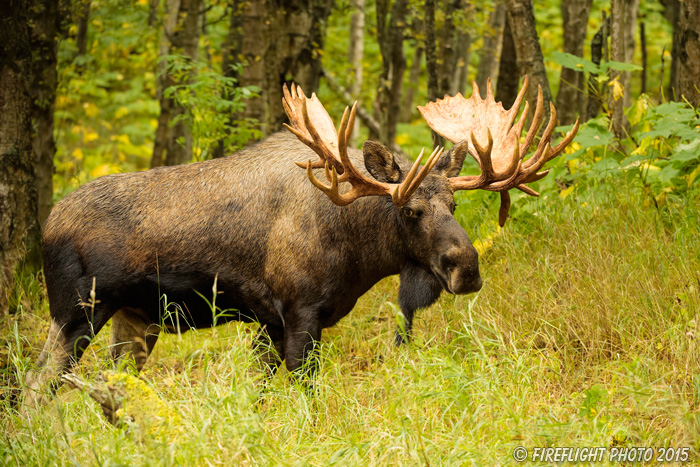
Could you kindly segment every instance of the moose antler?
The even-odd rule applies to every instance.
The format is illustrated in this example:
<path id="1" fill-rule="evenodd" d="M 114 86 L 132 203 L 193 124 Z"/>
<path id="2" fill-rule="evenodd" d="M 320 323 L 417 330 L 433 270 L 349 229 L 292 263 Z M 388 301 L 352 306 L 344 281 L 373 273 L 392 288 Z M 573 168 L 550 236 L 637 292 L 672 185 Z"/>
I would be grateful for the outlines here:
<path id="1" fill-rule="evenodd" d="M 468 100 L 459 93 L 453 97 L 445 96 L 445 98 L 418 108 L 429 126 L 436 132 L 454 143 L 469 139 L 470 143 L 468 151 L 481 167 L 482 173 L 477 176 L 450 177 L 449 182 L 453 191 L 481 189 L 501 192 L 501 207 L 499 211 L 499 225 L 504 226 L 510 206 L 509 189 L 516 188 L 532 196 L 540 196 L 537 192 L 525 184 L 542 179 L 549 171 L 538 172 L 546 162 L 561 154 L 566 146 L 574 139 L 579 127 L 579 118 L 571 130 L 559 144 L 552 148 L 550 142 L 556 123 L 556 110 L 550 101 L 551 117 L 535 151 L 529 159 L 524 160 L 542 122 L 543 106 L 542 90 L 539 86 L 535 114 L 524 141 L 520 144 L 520 138 L 529 110 L 529 103 L 525 102 L 525 107 L 519 121 L 514 123 L 524 97 L 529 81 L 526 75 L 521 89 L 512 107 L 508 110 L 494 100 L 490 78 L 487 82 L 487 96 L 485 100 L 480 97 L 478 85 L 473 83 L 473 94 Z M 486 146 L 481 146 L 486 139 Z"/>
<path id="2" fill-rule="evenodd" d="M 285 84 L 283 104 L 291 125 L 284 124 L 288 130 L 296 135 L 298 139 L 316 152 L 320 158 L 317 162 L 297 163 L 299 167 L 306 168 L 308 179 L 337 205 L 344 206 L 363 196 L 379 196 L 390 195 L 397 206 L 405 204 L 435 165 L 444 150 L 437 147 L 429 157 L 425 165 L 418 171 L 424 155 L 423 149 L 402 183 L 398 184 L 386 183 L 368 178 L 355 168 L 349 158 L 347 143 L 353 131 L 357 102 L 353 105 L 352 109 L 346 108 L 337 132 L 329 115 L 314 93 L 311 98 L 307 98 L 299 86 L 291 84 L 291 92 Z M 313 168 L 324 168 L 329 185 L 325 184 L 317 179 L 313 172 Z M 340 193 L 339 186 L 340 182 L 349 182 L 352 188 L 348 193 Z"/>

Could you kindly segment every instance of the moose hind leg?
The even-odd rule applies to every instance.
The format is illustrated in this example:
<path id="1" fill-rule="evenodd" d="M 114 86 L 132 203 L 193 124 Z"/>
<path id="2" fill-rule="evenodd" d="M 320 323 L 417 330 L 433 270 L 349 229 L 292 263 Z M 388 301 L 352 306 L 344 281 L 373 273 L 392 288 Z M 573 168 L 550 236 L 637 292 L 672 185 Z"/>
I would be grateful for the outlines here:
<path id="1" fill-rule="evenodd" d="M 147 319 L 144 313 L 140 310 L 128 308 L 121 308 L 112 318 L 112 331 L 110 353 L 116 364 L 130 360 L 136 372 L 140 372 L 157 341 L 160 331 L 160 326 Z"/>
<path id="2" fill-rule="evenodd" d="M 95 313 L 92 321 L 81 318 L 63 323 L 52 317 L 47 338 L 34 370 L 29 372 L 26 377 L 25 405 L 38 405 L 44 402 L 50 391 L 55 390 L 59 384 L 59 379 L 62 374 L 70 370 L 80 359 L 87 346 L 109 318 L 107 311 L 102 309 Z"/>

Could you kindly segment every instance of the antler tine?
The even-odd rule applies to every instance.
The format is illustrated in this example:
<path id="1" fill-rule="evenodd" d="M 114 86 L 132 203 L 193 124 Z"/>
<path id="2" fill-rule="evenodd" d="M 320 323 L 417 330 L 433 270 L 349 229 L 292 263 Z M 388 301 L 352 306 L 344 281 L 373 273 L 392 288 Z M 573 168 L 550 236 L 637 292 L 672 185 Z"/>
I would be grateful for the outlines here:
<path id="1" fill-rule="evenodd" d="M 561 142 L 552 149 L 549 156 L 549 160 L 550 160 L 562 153 L 566 146 L 572 142 L 576 135 L 578 131 L 580 122 L 580 118 L 578 116 L 574 126 Z"/>
<path id="2" fill-rule="evenodd" d="M 417 175 L 415 173 L 414 167 L 417 168 L 424 153 L 424 148 L 411 170 L 400 186 L 401 187 L 405 185 L 408 187 L 401 190 L 401 195 L 400 199 L 403 205 L 408 200 L 433 168 L 435 166 L 444 150 L 444 148 L 436 147 L 431 154 L 425 164 Z"/>
<path id="3" fill-rule="evenodd" d="M 544 147 L 548 147 L 555 127 L 557 114 L 553 104 L 550 101 L 550 111 L 551 117 L 535 152 L 523 165 L 529 175 L 540 169 L 545 162 L 546 164 L 548 154 Z M 534 166 L 538 167 L 533 170 Z"/>
<path id="4" fill-rule="evenodd" d="M 493 145 L 493 140 L 490 129 L 487 130 L 488 143 L 486 149 L 480 146 L 473 132 L 471 134 L 471 141 L 479 157 L 478 161 L 483 175 L 480 175 L 486 179 L 493 179 L 495 176 L 491 156 Z"/>
<path id="5" fill-rule="evenodd" d="M 313 148 L 325 162 L 329 164 L 341 175 L 344 171 L 341 161 L 338 160 L 331 150 L 327 147 L 322 138 L 316 129 L 309 115 L 307 102 L 309 101 L 305 97 L 302 101 L 302 112 L 306 128 L 310 135 L 313 141 Z"/>
<path id="6" fill-rule="evenodd" d="M 340 181 L 346 181 L 350 176 L 349 172 L 355 169 L 349 159 L 347 149 L 347 135 L 346 130 L 348 126 L 349 113 L 350 109 L 346 106 L 338 132 L 338 149 L 342 165 L 347 169 L 341 179 Z M 354 111 L 355 106 L 353 106 Z"/>
<path id="7" fill-rule="evenodd" d="M 480 101 L 481 99 L 481 97 L 479 87 L 476 81 L 474 81 L 472 82 L 473 92 L 472 96 L 477 96 Z"/>
<path id="8" fill-rule="evenodd" d="M 491 79 L 489 76 L 487 79 L 487 100 L 494 100 L 494 97 L 492 87 Z"/>
<path id="9" fill-rule="evenodd" d="M 508 113 L 517 114 L 520 107 L 525 96 L 529 82 L 529 77 L 530 76 L 526 75 L 523 81 L 523 85 L 514 102 L 510 109 L 509 108 Z"/>
<path id="10" fill-rule="evenodd" d="M 535 113 L 524 142 L 520 147 L 520 151 L 523 158 L 524 158 L 529 149 L 540 126 L 543 114 L 543 99 L 542 88 L 538 84 L 538 94 Z M 521 116 L 522 123 L 524 126 L 524 121 Z M 522 127 L 521 125 L 521 131 L 517 134 L 521 135 Z M 526 101 L 526 110 L 528 105 Z"/>

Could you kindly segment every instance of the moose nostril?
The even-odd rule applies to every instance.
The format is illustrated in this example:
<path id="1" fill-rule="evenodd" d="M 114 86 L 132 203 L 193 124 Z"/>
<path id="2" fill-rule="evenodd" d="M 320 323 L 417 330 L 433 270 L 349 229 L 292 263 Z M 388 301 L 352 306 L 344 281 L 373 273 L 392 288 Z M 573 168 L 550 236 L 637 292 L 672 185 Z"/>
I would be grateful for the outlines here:
<path id="1" fill-rule="evenodd" d="M 440 268 L 444 271 L 448 272 L 452 270 L 456 265 L 456 264 L 453 258 L 446 254 L 442 254 L 440 258 Z"/>

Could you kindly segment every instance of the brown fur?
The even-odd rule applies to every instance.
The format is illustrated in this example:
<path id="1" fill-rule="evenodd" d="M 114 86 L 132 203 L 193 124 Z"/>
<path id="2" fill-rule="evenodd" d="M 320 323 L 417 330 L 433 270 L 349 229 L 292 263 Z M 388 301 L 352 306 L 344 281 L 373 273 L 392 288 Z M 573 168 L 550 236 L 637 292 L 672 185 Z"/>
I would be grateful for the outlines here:
<path id="1" fill-rule="evenodd" d="M 460 169 L 466 153 L 463 149 L 446 154 L 403 209 L 393 205 L 389 197 L 364 197 L 345 207 L 336 206 L 307 180 L 306 174 L 293 163 L 317 158 L 314 153 L 289 133 L 279 133 L 258 144 L 226 158 L 185 165 L 103 177 L 81 187 L 56 205 L 44 229 L 44 265 L 53 322 L 62 329 L 62 341 L 71 347 L 72 361 L 77 361 L 94 334 L 114 315 L 115 328 L 112 351 L 115 358 L 131 353 L 139 370 L 156 342 L 157 331 L 149 338 L 148 329 L 204 327 L 232 319 L 260 322 L 264 326 L 261 341 L 272 343 L 291 371 L 299 368 L 324 328 L 333 325 L 350 311 L 358 298 L 383 277 L 401 272 L 402 282 L 399 299 L 410 329 L 413 312 L 435 301 L 443 288 L 463 294 L 481 287 L 476 253 L 466 234 L 450 214 L 454 203 L 446 176 Z M 408 161 L 395 158 L 379 145 L 367 143 L 364 152 L 352 150 L 351 157 L 357 167 L 385 182 L 407 173 Z M 214 280 L 220 293 L 215 302 L 226 314 L 215 319 L 214 313 L 196 291 L 211 301 Z M 82 304 L 89 295 L 94 277 L 97 302 L 93 309 Z M 51 374 L 66 370 L 71 361 L 58 359 Z M 409 207 L 422 216 L 407 216 Z M 273 368 L 276 358 L 264 357 Z M 40 367 L 48 361 L 42 352 Z"/>

